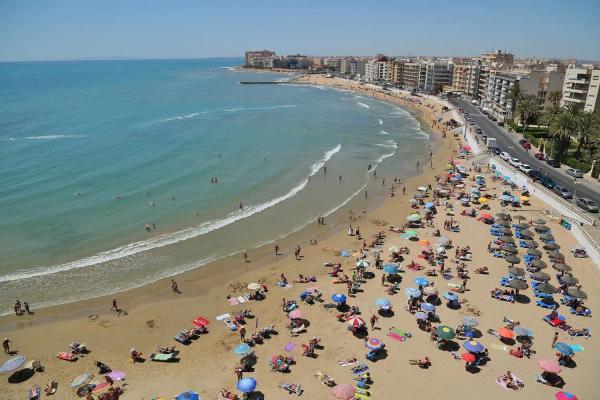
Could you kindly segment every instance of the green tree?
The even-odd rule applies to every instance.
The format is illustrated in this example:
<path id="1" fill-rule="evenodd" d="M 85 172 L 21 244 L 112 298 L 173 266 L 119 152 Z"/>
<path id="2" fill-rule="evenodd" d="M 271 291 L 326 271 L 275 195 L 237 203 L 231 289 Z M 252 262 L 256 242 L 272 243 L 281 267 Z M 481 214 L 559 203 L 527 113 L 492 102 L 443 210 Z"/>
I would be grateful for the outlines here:
<path id="1" fill-rule="evenodd" d="M 512 101 L 512 110 L 516 110 L 516 106 L 517 107 L 519 102 L 524 95 L 524 94 L 518 83 L 519 82 L 515 82 L 510 90 L 508 94 L 508 98 Z"/>
<path id="2" fill-rule="evenodd" d="M 562 92 L 560 91 L 550 91 L 547 96 L 547 100 L 553 105 L 559 105 L 562 98 Z"/>
<path id="3" fill-rule="evenodd" d="M 576 118 L 572 113 L 565 111 L 557 116 L 550 129 L 553 138 L 554 144 L 552 152 L 552 157 L 560 160 L 566 153 L 576 128 Z"/>
<path id="4" fill-rule="evenodd" d="M 563 111 L 563 110 L 559 103 L 560 99 L 555 101 L 550 97 L 552 94 L 557 92 L 552 92 L 549 96 L 550 101 L 545 108 L 543 112 L 542 118 L 544 122 L 548 128 L 547 134 L 551 136 L 552 146 L 550 152 L 551 156 L 553 154 L 553 150 L 556 140 L 555 136 L 550 134 L 552 133 L 550 131 L 557 118 Z"/>
<path id="5" fill-rule="evenodd" d="M 540 113 L 539 104 L 537 97 L 532 95 L 528 95 L 523 97 L 519 102 L 516 109 L 517 113 L 521 116 L 521 121 L 523 125 L 523 134 L 524 134 L 529 120 L 537 117 Z"/>
<path id="6" fill-rule="evenodd" d="M 577 115 L 576 126 L 578 137 L 578 145 L 575 155 L 580 158 L 581 154 L 581 150 L 583 146 L 587 146 L 591 141 L 595 133 L 597 133 L 599 124 L 598 113 L 586 112 L 584 111 Z"/>

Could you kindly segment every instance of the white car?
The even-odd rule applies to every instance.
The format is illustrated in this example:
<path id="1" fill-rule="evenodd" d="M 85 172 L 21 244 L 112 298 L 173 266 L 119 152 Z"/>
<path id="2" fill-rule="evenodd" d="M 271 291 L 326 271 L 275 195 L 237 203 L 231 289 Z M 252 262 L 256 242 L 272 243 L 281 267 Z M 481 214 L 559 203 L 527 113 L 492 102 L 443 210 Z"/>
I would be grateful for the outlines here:
<path id="1" fill-rule="evenodd" d="M 510 158 L 510 160 L 508 160 L 509 164 L 516 168 L 518 168 L 520 165 L 521 164 L 519 159 L 515 158 Z"/>
<path id="2" fill-rule="evenodd" d="M 520 164 L 518 167 L 519 170 L 526 174 L 532 170 L 534 169 L 529 165 L 527 164 Z"/>
<path id="3" fill-rule="evenodd" d="M 511 158 L 511 156 L 506 152 L 501 152 L 499 155 L 501 159 L 506 160 L 504 161 L 509 161 Z"/>

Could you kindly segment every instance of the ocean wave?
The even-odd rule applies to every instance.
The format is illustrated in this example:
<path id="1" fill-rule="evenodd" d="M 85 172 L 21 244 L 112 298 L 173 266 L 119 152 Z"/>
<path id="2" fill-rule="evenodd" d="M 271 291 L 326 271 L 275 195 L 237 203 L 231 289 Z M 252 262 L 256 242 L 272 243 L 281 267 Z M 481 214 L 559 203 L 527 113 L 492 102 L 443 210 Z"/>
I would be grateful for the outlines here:
<path id="1" fill-rule="evenodd" d="M 364 103 L 360 102 L 356 103 L 361 107 L 365 108 L 366 109 L 370 109 L 370 106 Z"/>
<path id="2" fill-rule="evenodd" d="M 293 104 L 285 104 L 281 105 L 258 107 L 242 107 L 211 110 L 204 111 L 192 113 L 184 115 L 167 118 L 162 120 L 162 122 L 167 122 L 190 119 L 200 115 L 212 113 L 225 112 L 236 112 L 243 111 L 262 110 L 281 109 L 297 107 L 299 105 Z"/>
<path id="3" fill-rule="evenodd" d="M 85 136 L 83 135 L 71 135 L 57 134 L 54 134 L 50 135 L 30 136 L 24 137 L 24 139 L 31 140 L 46 140 L 65 139 L 70 139 L 81 138 Z"/>
<path id="4" fill-rule="evenodd" d="M 266 210 L 282 202 L 295 196 L 307 186 L 310 177 L 317 173 L 319 169 L 337 153 L 342 149 L 339 143 L 336 147 L 325 152 L 323 158 L 312 165 L 310 174 L 303 180 L 286 193 L 270 200 L 259 204 L 248 206 L 229 214 L 223 218 L 206 221 L 197 226 L 184 229 L 176 232 L 159 235 L 153 238 L 132 243 L 88 257 L 71 262 L 53 266 L 29 269 L 0 276 L 0 282 L 5 282 L 48 275 L 91 266 L 131 256 L 157 248 L 173 244 L 200 236 L 225 227 L 235 222 Z"/>
<path id="5" fill-rule="evenodd" d="M 386 154 L 385 154 L 381 156 L 376 160 L 378 164 L 382 162 L 384 160 L 388 158 L 393 156 L 396 152 L 395 149 L 393 152 Z"/>
<path id="6" fill-rule="evenodd" d="M 396 142 L 392 140 L 389 140 L 384 143 L 376 144 L 378 146 L 386 148 L 390 148 L 397 149 L 398 147 L 397 143 Z"/>
<path id="7" fill-rule="evenodd" d="M 380 125 L 384 124 L 383 123 L 382 119 L 378 118 L 378 124 Z"/>
<path id="8" fill-rule="evenodd" d="M 385 131 L 386 130 L 382 130 L 378 133 L 381 135 L 389 135 L 389 132 Z"/>

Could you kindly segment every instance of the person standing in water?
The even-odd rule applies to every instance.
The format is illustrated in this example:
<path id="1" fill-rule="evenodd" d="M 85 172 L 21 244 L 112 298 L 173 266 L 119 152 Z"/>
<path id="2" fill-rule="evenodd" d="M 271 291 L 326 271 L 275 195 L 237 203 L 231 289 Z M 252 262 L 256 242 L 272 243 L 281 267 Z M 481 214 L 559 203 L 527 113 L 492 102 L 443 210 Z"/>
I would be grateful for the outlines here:
<path id="1" fill-rule="evenodd" d="M 243 207 L 243 205 L 241 201 L 239 203 L 239 209 L 241 210 Z"/>

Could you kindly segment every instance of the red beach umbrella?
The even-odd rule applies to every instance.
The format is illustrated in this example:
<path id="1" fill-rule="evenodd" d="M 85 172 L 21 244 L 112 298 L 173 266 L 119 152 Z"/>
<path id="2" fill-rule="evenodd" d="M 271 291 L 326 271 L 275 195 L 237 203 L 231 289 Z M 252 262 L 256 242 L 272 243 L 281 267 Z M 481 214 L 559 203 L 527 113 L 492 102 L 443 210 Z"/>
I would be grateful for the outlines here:
<path id="1" fill-rule="evenodd" d="M 498 335 L 503 338 L 508 339 L 512 339 L 514 336 L 514 332 L 508 328 L 502 327 L 497 330 Z"/>
<path id="2" fill-rule="evenodd" d="M 356 328 L 361 327 L 365 325 L 365 321 L 360 317 L 356 316 L 351 316 L 347 321 L 349 326 Z"/>
<path id="3" fill-rule="evenodd" d="M 337 384 L 332 390 L 333 395 L 338 399 L 345 400 L 349 400 L 354 398 L 355 390 L 353 386 L 346 384 Z"/>
<path id="4" fill-rule="evenodd" d="M 304 313 L 299 309 L 295 309 L 288 314 L 289 319 L 300 319 L 304 318 Z"/>
<path id="5" fill-rule="evenodd" d="M 474 362 L 475 360 L 475 355 L 471 353 L 463 353 L 461 356 L 462 360 L 469 362 Z"/>

